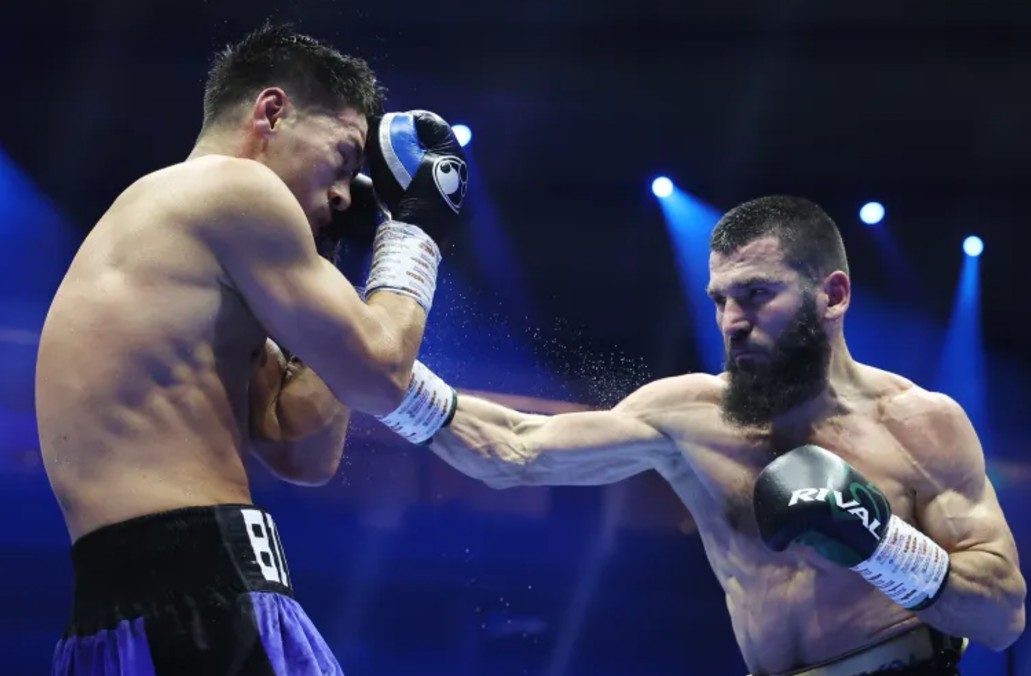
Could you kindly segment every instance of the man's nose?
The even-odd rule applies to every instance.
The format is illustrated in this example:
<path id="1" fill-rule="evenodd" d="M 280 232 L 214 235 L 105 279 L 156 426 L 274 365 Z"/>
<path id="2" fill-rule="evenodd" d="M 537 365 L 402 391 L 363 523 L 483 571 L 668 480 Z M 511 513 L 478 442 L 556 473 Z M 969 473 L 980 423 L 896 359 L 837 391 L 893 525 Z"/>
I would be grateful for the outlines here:
<path id="1" fill-rule="evenodd" d="M 338 211 L 345 211 L 351 204 L 351 198 L 350 185 L 349 181 L 340 181 L 333 185 L 329 191 L 329 202 L 331 209 Z"/>
<path id="2" fill-rule="evenodd" d="M 725 337 L 732 342 L 741 340 L 747 337 L 752 328 L 752 323 L 741 306 L 732 300 L 727 300 L 724 306 L 722 317 L 722 324 L 721 329 Z"/>

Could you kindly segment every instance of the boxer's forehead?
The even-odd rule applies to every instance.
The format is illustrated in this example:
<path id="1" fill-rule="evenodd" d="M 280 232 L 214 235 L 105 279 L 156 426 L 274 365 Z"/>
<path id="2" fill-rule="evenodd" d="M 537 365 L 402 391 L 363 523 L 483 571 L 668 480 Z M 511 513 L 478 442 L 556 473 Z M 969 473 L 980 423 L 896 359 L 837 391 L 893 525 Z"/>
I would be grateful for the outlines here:
<path id="1" fill-rule="evenodd" d="M 710 273 L 709 290 L 716 291 L 749 281 L 766 280 L 773 282 L 790 282 L 798 278 L 797 273 L 785 260 L 782 248 L 778 239 L 774 237 L 765 237 L 754 240 L 728 253 L 711 252 L 709 260 L 709 269 Z"/>
<path id="2" fill-rule="evenodd" d="M 349 105 L 332 118 L 331 125 L 334 133 L 338 135 L 341 141 L 352 143 L 360 147 L 364 147 L 368 134 L 368 122 L 365 116 Z"/>

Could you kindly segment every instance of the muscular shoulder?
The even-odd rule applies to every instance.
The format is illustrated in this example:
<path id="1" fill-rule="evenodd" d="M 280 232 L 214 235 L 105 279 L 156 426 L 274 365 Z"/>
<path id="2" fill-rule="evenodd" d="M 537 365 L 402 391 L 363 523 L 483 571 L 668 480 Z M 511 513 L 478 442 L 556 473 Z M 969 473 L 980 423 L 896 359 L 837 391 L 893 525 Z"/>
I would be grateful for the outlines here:
<path id="1" fill-rule="evenodd" d="M 885 396 L 880 408 L 881 420 L 897 439 L 925 476 L 940 489 L 942 484 L 951 485 L 968 481 L 979 481 L 985 471 L 984 457 L 975 429 L 961 405 L 946 394 L 925 389 L 909 382 L 907 386 Z"/>
<path id="2" fill-rule="evenodd" d="M 304 217 L 299 204 L 279 177 L 264 165 L 252 160 L 223 156 L 208 156 L 182 163 L 183 185 L 195 210 L 194 216 L 197 223 L 224 226 L 221 230 L 247 227 L 249 223 L 256 229 L 269 218 L 293 223 Z"/>
<path id="3" fill-rule="evenodd" d="M 880 414 L 885 424 L 899 431 L 919 434 L 952 435 L 961 427 L 970 425 L 965 412 L 955 400 L 946 394 L 925 389 L 911 382 L 893 391 L 887 392 L 880 403 Z"/>
<path id="4" fill-rule="evenodd" d="M 239 261 L 280 260 L 294 259 L 315 246 L 310 226 L 300 205 L 287 187 L 275 173 L 260 163 L 244 159 L 221 156 L 211 156 L 188 161 L 182 165 L 189 176 L 182 183 L 189 186 L 192 201 L 190 221 L 198 236 L 214 253 L 223 266 Z"/>
<path id="5" fill-rule="evenodd" d="M 671 414 L 676 414 L 717 405 L 724 385 L 720 377 L 702 373 L 693 373 L 656 380 L 644 385 L 619 403 L 614 410 L 645 419 L 653 419 Z"/>

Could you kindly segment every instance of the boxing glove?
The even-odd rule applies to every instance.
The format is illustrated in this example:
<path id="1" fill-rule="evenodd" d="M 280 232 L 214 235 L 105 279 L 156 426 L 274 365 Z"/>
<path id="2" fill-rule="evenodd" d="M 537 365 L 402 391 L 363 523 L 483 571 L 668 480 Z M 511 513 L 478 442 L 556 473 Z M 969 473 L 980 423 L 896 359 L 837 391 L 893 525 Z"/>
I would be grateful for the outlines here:
<path id="1" fill-rule="evenodd" d="M 390 112 L 372 124 L 366 148 L 367 164 L 378 194 L 390 213 L 393 220 L 417 226 L 425 232 L 440 246 L 444 245 L 458 223 L 468 184 L 468 170 L 463 151 L 448 123 L 438 115 L 428 111 Z"/>
<path id="2" fill-rule="evenodd" d="M 754 511 L 762 541 L 773 551 L 783 551 L 793 543 L 809 546 L 826 559 L 857 572 L 895 602 L 910 610 L 922 610 L 939 598 L 948 578 L 949 555 L 935 542 L 892 513 L 890 505 L 883 493 L 840 457 L 819 446 L 805 444 L 775 459 L 757 477 L 753 494 Z"/>
<path id="3" fill-rule="evenodd" d="M 316 247 L 321 255 L 335 264 L 352 283 L 363 278 L 366 272 L 374 238 L 378 227 L 389 219 L 389 215 L 377 198 L 371 178 L 363 174 L 357 174 L 350 184 L 351 202 L 345 211 L 334 211 L 331 223 L 321 229 L 316 239 Z"/>
<path id="4" fill-rule="evenodd" d="M 377 195 L 390 212 L 391 220 L 378 228 L 373 247 L 373 257 L 365 291 L 367 297 L 384 290 L 413 297 L 428 313 L 432 304 L 440 258 L 440 247 L 457 224 L 467 186 L 468 171 L 460 145 L 448 124 L 436 114 L 426 111 L 413 111 L 405 113 L 389 113 L 371 125 L 366 151 L 367 162 Z"/>

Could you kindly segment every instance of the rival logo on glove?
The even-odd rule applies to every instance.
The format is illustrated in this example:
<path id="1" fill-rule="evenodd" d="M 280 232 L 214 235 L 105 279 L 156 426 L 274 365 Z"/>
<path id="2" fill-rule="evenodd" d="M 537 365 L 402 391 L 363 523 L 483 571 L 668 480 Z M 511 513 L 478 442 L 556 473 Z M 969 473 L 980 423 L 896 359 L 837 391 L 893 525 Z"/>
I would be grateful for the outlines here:
<path id="1" fill-rule="evenodd" d="M 438 189 L 448 204 L 456 214 L 460 211 L 466 193 L 468 182 L 468 171 L 466 163 L 457 157 L 445 156 L 438 159 L 434 164 L 432 170 L 434 180 Z"/>
<path id="2" fill-rule="evenodd" d="M 824 488 L 801 488 L 793 491 L 788 503 L 789 508 L 799 502 L 810 502 L 817 501 L 827 503 L 827 494 L 834 493 L 837 507 L 861 520 L 865 528 L 876 538 L 880 539 L 880 535 L 876 530 L 882 525 L 880 519 L 874 518 L 871 522 L 869 513 L 865 507 L 860 506 L 860 502 L 854 498 L 848 502 L 844 502 L 841 491 Z M 865 486 L 858 485 L 860 489 L 867 490 Z M 855 490 L 855 483 L 852 490 Z"/>

